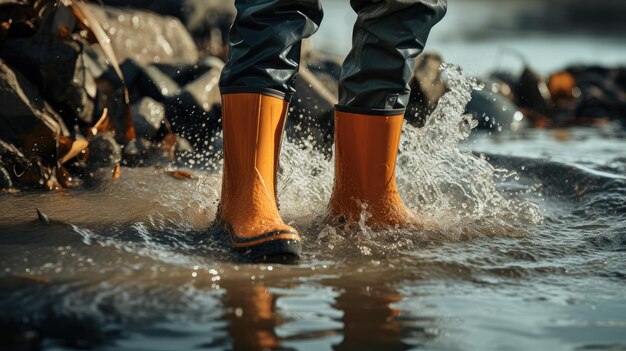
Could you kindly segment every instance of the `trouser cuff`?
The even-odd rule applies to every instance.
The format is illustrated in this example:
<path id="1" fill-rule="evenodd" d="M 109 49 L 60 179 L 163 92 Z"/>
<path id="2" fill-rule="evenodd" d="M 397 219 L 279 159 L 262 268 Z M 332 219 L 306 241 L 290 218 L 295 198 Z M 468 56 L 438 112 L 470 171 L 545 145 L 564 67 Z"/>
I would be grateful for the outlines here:
<path id="1" fill-rule="evenodd" d="M 349 113 L 356 114 L 368 115 L 377 116 L 393 116 L 404 115 L 406 109 L 376 109 L 360 107 L 348 106 L 338 104 L 334 106 L 336 111 Z"/>

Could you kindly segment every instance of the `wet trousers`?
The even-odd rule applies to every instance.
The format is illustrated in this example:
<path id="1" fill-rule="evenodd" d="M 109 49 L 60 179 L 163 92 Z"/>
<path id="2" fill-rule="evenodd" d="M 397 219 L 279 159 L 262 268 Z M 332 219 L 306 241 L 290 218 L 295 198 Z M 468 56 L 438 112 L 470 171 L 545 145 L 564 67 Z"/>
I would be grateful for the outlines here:
<path id="1" fill-rule="evenodd" d="M 354 113 L 403 114 L 408 102 L 410 93 L 409 82 L 416 58 L 422 51 L 431 29 L 446 13 L 447 0 L 350 0 L 351 6 L 358 15 L 353 29 L 352 48 L 345 59 L 339 84 L 339 102 L 336 109 Z M 222 94 L 245 92 L 268 94 L 287 99 L 295 92 L 295 79 L 300 61 L 301 41 L 316 32 L 322 20 L 323 14 L 320 0 L 236 0 L 237 15 L 229 33 L 230 53 L 220 79 L 220 87 Z"/>

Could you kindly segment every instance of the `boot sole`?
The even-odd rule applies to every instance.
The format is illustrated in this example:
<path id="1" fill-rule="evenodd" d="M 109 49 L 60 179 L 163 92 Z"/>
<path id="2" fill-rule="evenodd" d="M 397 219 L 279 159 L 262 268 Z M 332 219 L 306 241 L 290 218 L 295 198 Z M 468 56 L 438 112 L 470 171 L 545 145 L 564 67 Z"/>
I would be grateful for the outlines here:
<path id="1" fill-rule="evenodd" d="M 269 232 L 250 239 L 242 239 L 233 234 L 233 232 L 229 224 L 223 221 L 218 221 L 215 223 L 219 231 L 223 233 L 222 237 L 224 242 L 238 257 L 239 261 L 255 262 L 278 263 L 294 263 L 299 259 L 302 249 L 302 245 L 301 240 L 289 239 L 281 238 L 271 239 L 271 237 L 286 234 L 293 234 L 298 235 L 298 233 L 291 231 L 281 231 Z M 246 242 L 257 241 L 261 239 L 267 239 L 259 243 L 245 245 Z M 225 239 L 227 235 L 228 239 Z"/>
<path id="2" fill-rule="evenodd" d="M 239 255 L 254 262 L 277 263 L 295 263 L 300 258 L 302 245 L 300 240 L 282 239 L 276 239 L 253 245 L 249 247 L 233 247 Z"/>

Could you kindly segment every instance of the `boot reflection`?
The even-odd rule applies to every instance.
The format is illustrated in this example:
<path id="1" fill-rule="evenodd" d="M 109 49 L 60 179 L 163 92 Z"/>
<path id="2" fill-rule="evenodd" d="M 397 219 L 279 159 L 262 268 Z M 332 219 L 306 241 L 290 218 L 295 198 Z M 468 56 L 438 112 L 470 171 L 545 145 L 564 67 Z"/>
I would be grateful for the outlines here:
<path id="1" fill-rule="evenodd" d="M 274 329 L 283 322 L 277 318 L 275 311 L 275 304 L 277 297 L 269 292 L 266 286 L 262 285 L 254 285 L 244 282 L 232 282 L 232 284 L 222 285 L 226 290 L 223 302 L 228 311 L 222 318 L 228 322 L 227 330 L 232 340 L 233 350 L 274 350 L 279 349 L 279 341 Z"/>
<path id="2" fill-rule="evenodd" d="M 337 298 L 334 307 L 343 311 L 343 340 L 338 344 L 333 346 L 333 350 L 406 350 L 410 346 L 402 341 L 402 329 L 396 318 L 399 314 L 399 310 L 395 309 L 391 304 L 401 301 L 403 297 L 394 291 L 389 289 L 372 291 L 359 285 L 358 287 L 342 287 L 344 292 Z"/>

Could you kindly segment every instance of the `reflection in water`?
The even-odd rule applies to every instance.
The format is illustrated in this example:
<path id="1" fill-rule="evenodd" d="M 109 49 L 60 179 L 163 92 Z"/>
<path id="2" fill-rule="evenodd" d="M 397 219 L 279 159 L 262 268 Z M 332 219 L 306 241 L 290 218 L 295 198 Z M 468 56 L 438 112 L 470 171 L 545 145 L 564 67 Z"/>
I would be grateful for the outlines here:
<path id="1" fill-rule="evenodd" d="M 228 340 L 223 339 L 215 340 L 211 346 L 230 344 L 234 350 L 285 350 L 292 349 L 284 345 L 286 341 L 304 341 L 330 335 L 341 335 L 341 340 L 331 346 L 336 351 L 353 350 L 406 350 L 415 345 L 407 343 L 405 339 L 417 338 L 419 344 L 437 337 L 437 333 L 427 332 L 427 328 L 415 326 L 413 322 L 403 323 L 399 309 L 393 306 L 404 298 L 396 291 L 378 282 L 372 287 L 360 281 L 331 281 L 327 283 L 331 289 L 341 291 L 330 307 L 341 312 L 340 321 L 342 325 L 340 329 L 332 329 L 332 323 L 328 323 L 326 330 L 316 330 L 312 325 L 310 330 L 300 328 L 297 333 L 282 337 L 276 329 L 284 324 L 286 318 L 277 306 L 277 301 L 284 297 L 273 293 L 271 287 L 246 281 L 228 281 L 220 286 L 225 289 L 222 301 L 225 312 L 221 319 L 228 323 L 225 329 L 229 335 Z M 434 319 L 414 316 L 409 316 L 411 321 L 423 320 L 429 325 L 434 324 Z M 290 307 L 297 310 L 298 306 Z M 300 306 L 305 309 L 309 307 Z"/>
<path id="2" fill-rule="evenodd" d="M 342 320 L 344 325 L 343 330 L 343 340 L 332 348 L 339 351 L 348 350 L 406 350 L 409 346 L 403 343 L 401 327 L 397 320 L 400 311 L 394 308 L 391 304 L 401 301 L 403 297 L 392 290 L 380 290 L 372 291 L 370 287 L 356 286 L 344 288 L 343 293 L 337 298 L 334 306 L 344 312 Z"/>
<path id="3" fill-rule="evenodd" d="M 243 281 L 231 281 L 221 284 L 226 291 L 223 297 L 223 301 L 225 313 L 221 318 L 229 323 L 226 328 L 231 338 L 232 350 L 274 350 L 279 349 L 279 340 L 274 329 L 282 323 L 276 311 L 276 304 L 277 296 L 269 292 L 268 288 L 261 284 L 253 284 Z"/>

